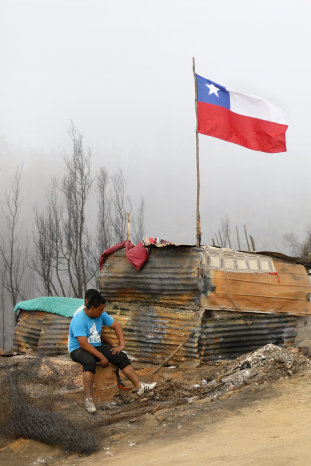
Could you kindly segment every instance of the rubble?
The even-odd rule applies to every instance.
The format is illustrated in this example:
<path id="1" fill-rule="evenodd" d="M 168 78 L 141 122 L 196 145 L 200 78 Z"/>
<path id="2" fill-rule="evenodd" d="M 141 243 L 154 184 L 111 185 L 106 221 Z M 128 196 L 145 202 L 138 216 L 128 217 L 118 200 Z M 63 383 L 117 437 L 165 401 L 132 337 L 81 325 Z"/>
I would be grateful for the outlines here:
<path id="1" fill-rule="evenodd" d="M 94 420 L 108 425 L 126 419 L 140 420 L 141 416 L 151 413 L 146 419 L 150 418 L 156 411 L 184 404 L 191 404 L 203 399 L 210 401 L 231 395 L 237 390 L 248 385 L 271 382 L 311 369 L 311 361 L 300 352 L 293 352 L 289 349 L 280 347 L 272 344 L 268 344 L 260 349 L 242 356 L 232 361 L 222 361 L 210 366 L 204 365 L 199 367 L 179 368 L 173 366 L 162 368 L 157 380 L 158 384 L 154 392 L 146 394 L 146 398 L 138 399 L 135 392 L 121 390 L 116 394 L 117 388 L 114 371 L 110 380 L 105 373 L 99 379 L 99 385 L 106 384 L 110 395 L 105 398 L 103 419 Z M 45 404 L 48 398 L 50 406 L 54 403 L 55 409 L 60 410 L 67 413 L 68 417 L 81 415 L 84 423 L 84 412 L 83 403 L 79 402 L 83 395 L 81 383 L 80 367 L 64 357 L 52 358 L 41 358 L 25 356 L 12 358 L 0 367 L 3 372 L 3 376 L 8 373 L 18 371 L 25 395 L 37 400 L 37 404 Z M 153 368 L 142 368 L 135 368 L 144 372 L 146 378 Z M 78 401 L 74 410 L 67 411 L 69 406 L 73 406 L 74 399 Z M 70 398 L 77 392 L 77 398 Z M 102 387 L 100 393 L 105 393 Z M 98 403 L 104 400 L 98 399 Z"/>
<path id="2" fill-rule="evenodd" d="M 283 377 L 290 376 L 311 368 L 311 363 L 309 359 L 301 354 L 292 353 L 289 349 L 283 348 L 272 344 L 268 344 L 260 349 L 242 356 L 232 361 L 213 367 L 202 367 L 199 373 L 201 379 L 199 383 L 186 384 L 178 382 L 162 383 L 157 387 L 155 398 L 159 401 L 173 399 L 176 405 L 188 402 L 192 402 L 196 399 L 209 398 L 212 400 L 220 397 L 226 393 L 247 385 L 256 384 L 260 384 L 269 381 L 275 381 Z"/>

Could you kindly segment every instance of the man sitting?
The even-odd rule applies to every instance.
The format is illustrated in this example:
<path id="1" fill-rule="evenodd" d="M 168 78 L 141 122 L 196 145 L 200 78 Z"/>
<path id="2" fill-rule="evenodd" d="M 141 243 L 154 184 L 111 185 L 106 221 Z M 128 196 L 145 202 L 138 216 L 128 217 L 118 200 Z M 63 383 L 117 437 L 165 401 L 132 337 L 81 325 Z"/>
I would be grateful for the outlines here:
<path id="1" fill-rule="evenodd" d="M 140 396 L 156 387 L 156 382 L 151 384 L 147 384 L 140 381 L 130 361 L 127 356 L 123 351 L 125 347 L 124 337 L 121 325 L 104 311 L 105 303 L 104 299 L 97 290 L 87 290 L 85 296 L 85 306 L 78 309 L 75 313 L 71 321 L 69 329 L 68 346 L 69 352 L 73 361 L 80 363 L 83 367 L 83 372 L 82 376 L 85 393 L 85 403 L 87 411 L 91 414 L 97 412 L 92 397 L 93 385 L 97 361 L 100 361 L 102 367 L 107 367 L 110 362 L 120 369 L 123 373 L 133 384 L 136 389 L 136 393 Z M 115 331 L 118 340 L 118 344 L 102 344 L 101 335 L 103 325 L 110 327 Z"/>

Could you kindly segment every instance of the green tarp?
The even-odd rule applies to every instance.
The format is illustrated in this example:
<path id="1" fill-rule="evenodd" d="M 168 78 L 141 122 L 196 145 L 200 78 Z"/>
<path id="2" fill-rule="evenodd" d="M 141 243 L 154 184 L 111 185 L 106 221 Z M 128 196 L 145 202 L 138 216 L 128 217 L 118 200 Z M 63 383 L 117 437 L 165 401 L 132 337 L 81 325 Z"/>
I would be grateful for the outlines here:
<path id="1" fill-rule="evenodd" d="M 21 301 L 17 303 L 14 309 L 15 312 L 19 310 L 32 311 L 42 311 L 60 315 L 66 317 L 71 318 L 77 309 L 84 304 L 84 300 L 76 298 L 56 297 L 39 297 L 31 300 Z"/>

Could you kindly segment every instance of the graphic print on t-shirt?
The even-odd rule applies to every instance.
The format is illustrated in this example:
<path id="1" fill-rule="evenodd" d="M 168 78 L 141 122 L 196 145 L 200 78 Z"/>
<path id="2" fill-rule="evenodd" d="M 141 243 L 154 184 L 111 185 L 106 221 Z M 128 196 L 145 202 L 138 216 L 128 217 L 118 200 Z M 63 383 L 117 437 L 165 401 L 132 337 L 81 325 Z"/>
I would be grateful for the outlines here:
<path id="1" fill-rule="evenodd" d="M 96 327 L 95 323 L 95 321 L 90 329 L 90 335 L 87 339 L 89 343 L 93 344 L 96 343 L 100 343 L 101 341 L 100 336 L 98 332 Z"/>

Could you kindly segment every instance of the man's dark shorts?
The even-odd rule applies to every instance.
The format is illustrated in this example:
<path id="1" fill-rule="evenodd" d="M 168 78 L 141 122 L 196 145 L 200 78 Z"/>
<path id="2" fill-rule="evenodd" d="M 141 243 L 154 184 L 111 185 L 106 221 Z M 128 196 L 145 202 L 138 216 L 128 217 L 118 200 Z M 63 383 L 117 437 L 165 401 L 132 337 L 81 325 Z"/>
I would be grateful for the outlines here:
<path id="1" fill-rule="evenodd" d="M 70 355 L 73 361 L 80 363 L 83 367 L 83 371 L 87 371 L 91 372 L 95 374 L 96 368 L 96 364 L 99 360 L 97 357 L 86 351 L 80 348 L 71 352 Z M 114 354 L 111 352 L 112 346 L 103 344 L 99 346 L 94 347 L 100 352 L 113 364 L 118 368 L 122 370 L 122 369 L 131 364 L 131 363 L 127 355 L 122 351 L 118 354 Z"/>

